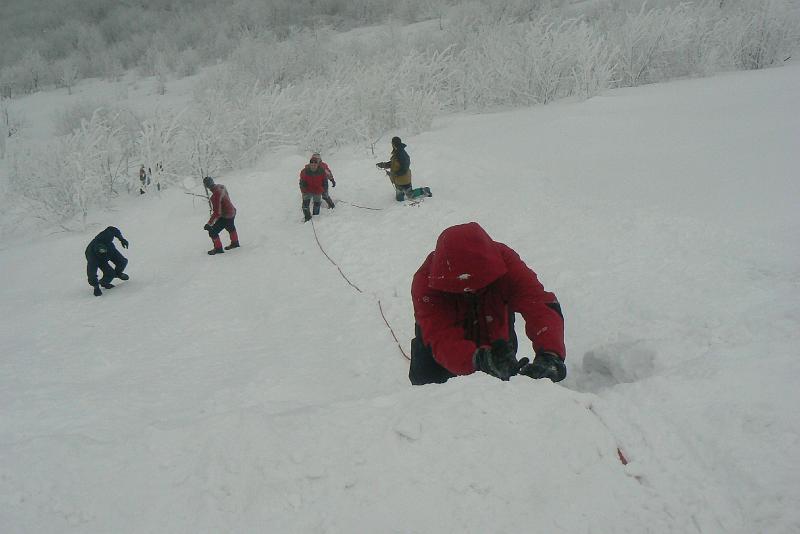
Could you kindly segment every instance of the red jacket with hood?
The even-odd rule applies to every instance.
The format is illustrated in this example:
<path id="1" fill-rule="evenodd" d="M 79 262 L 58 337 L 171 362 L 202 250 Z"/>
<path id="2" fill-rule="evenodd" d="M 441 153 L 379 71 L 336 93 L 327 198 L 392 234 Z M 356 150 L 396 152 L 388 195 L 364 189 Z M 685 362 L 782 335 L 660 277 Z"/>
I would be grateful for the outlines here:
<path id="1" fill-rule="evenodd" d="M 300 178 L 299 182 L 301 193 L 320 195 L 324 193 L 324 186 L 327 175 L 323 165 L 318 165 L 316 170 L 312 170 L 308 164 L 300 171 Z"/>
<path id="2" fill-rule="evenodd" d="M 221 184 L 215 184 L 210 188 L 212 192 L 209 202 L 212 212 L 208 224 L 213 225 L 220 217 L 229 218 L 234 218 L 236 214 L 236 209 L 232 203 L 226 188 Z"/>
<path id="3" fill-rule="evenodd" d="M 442 232 L 433 251 L 415 274 L 412 283 L 412 297 L 416 322 L 420 326 L 425 343 L 430 344 L 435 360 L 446 369 L 457 375 L 472 374 L 475 370 L 472 358 L 476 349 L 498 339 L 508 340 L 508 312 L 518 312 L 524 317 L 527 337 L 531 340 L 534 352 L 552 352 L 563 360 L 566 355 L 564 343 L 564 324 L 555 295 L 544 290 L 535 273 L 524 263 L 516 252 L 504 244 L 493 241 L 479 224 L 473 222 L 451 227 Z"/>

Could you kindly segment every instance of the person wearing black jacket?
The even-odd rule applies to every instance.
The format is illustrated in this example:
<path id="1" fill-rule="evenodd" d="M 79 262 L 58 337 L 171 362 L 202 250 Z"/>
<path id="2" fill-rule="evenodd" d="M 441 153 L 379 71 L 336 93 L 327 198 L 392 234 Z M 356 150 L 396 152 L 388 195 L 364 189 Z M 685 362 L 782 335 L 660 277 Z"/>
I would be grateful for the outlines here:
<path id="1" fill-rule="evenodd" d="M 94 296 L 102 296 L 101 286 L 106 289 L 114 287 L 111 282 L 115 277 L 124 280 L 128 280 L 129 276 L 123 272 L 128 261 L 116 248 L 112 242 L 115 237 L 119 240 L 123 248 L 128 248 L 129 243 L 122 235 L 118 228 L 110 226 L 98 234 L 89 244 L 85 251 L 87 262 L 87 281 L 94 289 Z M 103 272 L 102 278 L 98 281 L 97 272 L 98 268 Z M 108 263 L 113 263 L 114 268 Z"/>

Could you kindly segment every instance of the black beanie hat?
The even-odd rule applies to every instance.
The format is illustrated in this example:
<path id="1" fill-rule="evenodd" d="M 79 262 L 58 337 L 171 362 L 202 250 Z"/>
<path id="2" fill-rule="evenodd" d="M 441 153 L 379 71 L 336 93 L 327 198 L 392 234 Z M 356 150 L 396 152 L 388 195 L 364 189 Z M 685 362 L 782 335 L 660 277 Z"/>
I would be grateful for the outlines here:
<path id="1" fill-rule="evenodd" d="M 391 139 L 392 146 L 398 146 L 402 144 L 401 138 L 396 136 Z"/>

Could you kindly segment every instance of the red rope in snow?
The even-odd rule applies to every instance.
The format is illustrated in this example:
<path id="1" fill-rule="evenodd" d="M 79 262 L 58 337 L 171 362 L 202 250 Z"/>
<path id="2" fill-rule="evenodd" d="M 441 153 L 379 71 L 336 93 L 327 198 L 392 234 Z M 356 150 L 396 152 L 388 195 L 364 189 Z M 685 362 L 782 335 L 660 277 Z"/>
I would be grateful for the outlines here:
<path id="1" fill-rule="evenodd" d="M 360 293 L 363 293 L 361 289 L 348 279 L 342 270 L 330 256 L 326 253 L 319 240 L 316 231 L 313 220 L 312 218 L 311 223 L 314 234 L 315 239 L 320 249 L 327 259 L 336 267 L 340 274 L 347 283 Z"/>
<path id="2" fill-rule="evenodd" d="M 322 246 L 317 234 L 313 219 L 312 218 L 311 223 L 316 242 L 319 248 L 325 256 L 337 269 L 344 280 L 359 293 L 364 293 L 361 289 L 349 280 L 337 263 L 327 254 Z M 410 361 L 410 357 L 404 351 L 393 329 L 389 323 L 383 311 L 381 301 L 378 299 L 379 310 L 384 322 L 389 330 L 403 356 Z"/>
<path id="3" fill-rule="evenodd" d="M 595 409 L 593 405 L 589 404 L 587 408 L 601 423 L 610 433 L 612 431 L 605 421 Z M 625 466 L 630 462 L 626 456 L 623 452 L 620 445 L 618 445 L 616 450 L 617 452 L 618 458 L 623 466 Z"/>
<path id="4" fill-rule="evenodd" d="M 379 211 L 383 209 L 384 208 L 378 208 L 363 206 L 340 199 L 336 199 L 341 203 L 344 203 L 358 208 L 370 210 Z"/>
<path id="5" fill-rule="evenodd" d="M 410 361 L 410 357 L 406 354 L 401 345 L 391 326 L 385 316 L 382 307 L 381 302 L 382 301 L 378 300 L 378 304 L 381 315 L 383 319 L 390 331 L 402 354 L 406 359 Z"/>

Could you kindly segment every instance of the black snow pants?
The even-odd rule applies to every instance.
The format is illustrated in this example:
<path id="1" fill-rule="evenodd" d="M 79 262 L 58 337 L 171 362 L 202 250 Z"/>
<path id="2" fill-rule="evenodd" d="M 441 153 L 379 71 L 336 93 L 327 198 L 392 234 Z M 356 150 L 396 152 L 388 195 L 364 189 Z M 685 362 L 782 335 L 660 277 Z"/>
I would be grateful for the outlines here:
<path id="1" fill-rule="evenodd" d="M 109 284 L 119 274 L 123 272 L 128 262 L 128 261 L 116 248 L 113 244 L 107 245 L 108 250 L 108 254 L 102 257 L 98 257 L 88 246 L 85 253 L 87 261 L 87 280 L 90 286 Z M 98 283 L 97 272 L 98 267 L 102 271 L 103 275 Z M 109 264 L 113 262 L 114 268 Z"/>

